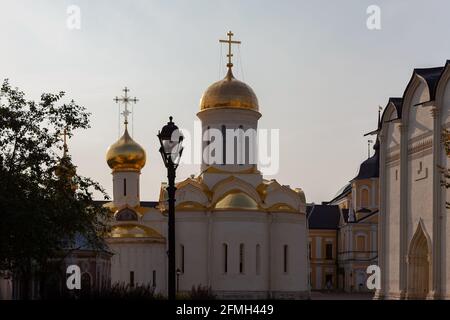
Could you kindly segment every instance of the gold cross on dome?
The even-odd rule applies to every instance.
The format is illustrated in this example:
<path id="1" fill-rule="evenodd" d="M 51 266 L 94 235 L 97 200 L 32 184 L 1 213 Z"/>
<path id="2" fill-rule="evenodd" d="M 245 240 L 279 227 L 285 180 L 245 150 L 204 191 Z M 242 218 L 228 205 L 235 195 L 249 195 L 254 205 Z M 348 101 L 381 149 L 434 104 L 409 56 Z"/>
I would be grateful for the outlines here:
<path id="1" fill-rule="evenodd" d="M 132 98 L 131 99 L 128 95 L 129 90 L 130 91 L 126 86 L 123 90 L 125 94 L 121 98 L 115 97 L 114 100 L 117 103 L 123 103 L 125 108 L 123 112 L 121 113 L 124 117 L 124 124 L 127 125 L 128 123 L 128 117 L 131 113 L 128 109 L 128 105 L 129 103 L 133 103 L 135 104 L 139 101 L 136 97 Z"/>
<path id="2" fill-rule="evenodd" d="M 242 42 L 240 41 L 232 40 L 232 36 L 234 36 L 234 35 L 231 30 L 227 33 L 228 39 L 229 40 L 219 40 L 220 43 L 228 43 L 228 55 L 227 53 L 228 61 L 227 66 L 230 70 L 233 65 L 231 58 L 233 57 L 233 55 L 231 51 L 231 45 L 234 44 L 239 44 Z"/>

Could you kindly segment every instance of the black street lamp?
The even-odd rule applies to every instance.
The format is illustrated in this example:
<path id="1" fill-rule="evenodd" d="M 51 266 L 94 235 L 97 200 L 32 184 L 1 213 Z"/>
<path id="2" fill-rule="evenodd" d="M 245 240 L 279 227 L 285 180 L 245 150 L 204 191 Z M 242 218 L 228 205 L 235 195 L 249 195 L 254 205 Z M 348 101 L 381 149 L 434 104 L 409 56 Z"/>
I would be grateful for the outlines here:
<path id="1" fill-rule="evenodd" d="M 159 131 L 157 135 L 161 145 L 159 151 L 160 152 L 164 163 L 167 169 L 168 181 L 168 188 L 167 186 L 169 211 L 168 216 L 168 285 L 168 296 L 169 300 L 175 300 L 176 292 L 176 278 L 175 255 L 175 190 L 176 192 L 175 181 L 176 171 L 183 151 L 182 142 L 184 138 L 178 128 L 173 122 L 173 117 L 169 117 L 170 121 Z"/>

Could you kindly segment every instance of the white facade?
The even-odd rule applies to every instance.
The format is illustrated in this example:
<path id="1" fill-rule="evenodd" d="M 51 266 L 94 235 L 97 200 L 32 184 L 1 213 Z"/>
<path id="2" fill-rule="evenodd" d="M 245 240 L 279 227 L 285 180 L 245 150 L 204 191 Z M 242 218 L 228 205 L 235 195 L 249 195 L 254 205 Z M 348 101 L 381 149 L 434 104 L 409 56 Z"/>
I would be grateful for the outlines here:
<path id="1" fill-rule="evenodd" d="M 201 173 L 178 183 L 176 195 L 176 245 L 177 267 L 180 271 L 178 292 L 188 292 L 197 285 L 209 287 L 218 298 L 237 298 L 260 299 L 271 298 L 303 299 L 309 297 L 308 283 L 307 232 L 305 196 L 302 190 L 283 186 L 274 180 L 265 180 L 254 164 L 247 162 L 240 164 L 210 164 L 208 158 L 203 157 Z M 167 199 L 166 184 L 162 184 L 159 202 L 150 205 L 143 202 L 133 202 L 139 198 L 139 170 L 129 171 L 113 170 L 114 198 L 112 203 L 107 204 L 115 214 L 112 235 L 107 241 L 115 255 L 112 259 L 112 282 L 118 282 L 155 285 L 156 291 L 167 294 Z M 261 115 L 258 111 L 248 108 L 235 108 L 232 104 L 219 108 L 203 109 L 198 113 L 205 137 L 208 129 L 257 129 L 257 123 Z M 125 179 L 138 183 L 127 191 L 127 195 L 123 196 L 123 181 Z M 256 142 L 250 142 L 243 148 L 251 149 Z M 204 143 L 202 153 L 208 147 L 209 143 Z"/>
<path id="2" fill-rule="evenodd" d="M 380 264 L 382 275 L 382 288 L 378 293 L 378 297 L 402 299 L 425 298 L 431 299 L 450 298 L 450 222 L 445 204 L 449 199 L 449 191 L 441 186 L 442 174 L 439 167 L 448 168 L 449 160 L 442 141 L 442 130 L 450 127 L 450 82 L 450 67 L 448 61 L 445 67 L 415 70 L 402 99 L 391 99 L 387 106 L 383 115 L 383 123 L 380 134 L 381 145 L 380 176 L 380 198 L 381 202 L 380 215 Z"/>

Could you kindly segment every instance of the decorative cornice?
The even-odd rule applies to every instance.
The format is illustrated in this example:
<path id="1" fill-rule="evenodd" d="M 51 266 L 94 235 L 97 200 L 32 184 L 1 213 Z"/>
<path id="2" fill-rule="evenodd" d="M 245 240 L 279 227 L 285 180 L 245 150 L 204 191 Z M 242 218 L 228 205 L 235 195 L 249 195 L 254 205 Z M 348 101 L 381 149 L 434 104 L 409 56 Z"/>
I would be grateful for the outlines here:
<path id="1" fill-rule="evenodd" d="M 433 139 L 431 138 L 427 139 L 426 139 L 419 141 L 420 142 L 408 146 L 408 155 L 412 155 L 432 148 L 433 143 Z"/>

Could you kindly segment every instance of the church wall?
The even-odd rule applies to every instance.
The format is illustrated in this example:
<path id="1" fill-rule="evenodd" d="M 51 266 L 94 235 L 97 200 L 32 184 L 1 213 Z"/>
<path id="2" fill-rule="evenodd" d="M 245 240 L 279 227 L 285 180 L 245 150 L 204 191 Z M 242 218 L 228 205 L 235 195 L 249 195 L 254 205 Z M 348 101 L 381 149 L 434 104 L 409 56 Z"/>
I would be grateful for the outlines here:
<path id="1" fill-rule="evenodd" d="M 422 219 L 425 225 L 426 231 L 432 239 L 433 225 L 433 181 L 432 177 L 433 165 L 433 159 L 430 149 L 427 156 L 413 155 L 408 162 L 408 178 L 407 201 L 407 210 L 408 216 L 407 221 L 408 245 L 412 238 L 417 227 L 420 219 Z M 422 170 L 420 170 L 420 163 L 422 163 Z"/>
<path id="2" fill-rule="evenodd" d="M 202 122 L 202 135 L 204 135 L 208 129 L 216 129 L 222 132 L 223 125 L 227 129 L 239 129 L 241 126 L 244 131 L 251 129 L 257 130 L 257 121 L 261 115 L 258 112 L 250 110 L 228 109 L 217 109 L 205 110 L 197 114 Z M 226 164 L 218 164 L 212 166 L 228 171 L 240 171 L 248 169 L 252 167 L 252 165 Z M 202 158 L 202 170 L 204 170 L 211 165 L 207 164 L 212 162 L 213 158 L 209 158 L 205 159 L 205 155 Z M 203 141 L 202 155 L 205 154 L 205 149 L 209 143 Z M 230 150 L 233 149 L 231 144 L 227 140 L 227 145 L 230 149 L 225 152 L 231 155 Z M 250 145 L 257 146 L 256 141 L 256 137 L 254 137 L 255 141 L 254 143 L 250 142 Z M 210 146 L 217 146 L 219 145 L 213 142 Z M 222 150 L 217 150 L 221 156 L 222 154 Z M 255 149 L 255 155 L 257 155 L 257 150 Z"/>
<path id="3" fill-rule="evenodd" d="M 449 209 L 446 209 L 446 201 L 450 202 L 450 189 L 442 188 L 440 203 L 442 221 L 444 228 L 442 250 L 442 264 L 441 269 L 443 273 L 442 276 L 445 281 L 443 284 L 443 296 L 450 300 L 450 228 Z M 447 80 L 443 97 L 441 110 L 440 111 L 441 126 L 450 130 L 450 81 Z M 442 148 L 441 161 L 443 167 L 450 168 L 450 158 L 446 153 L 444 148 Z"/>
<path id="4" fill-rule="evenodd" d="M 386 249 L 384 253 L 385 263 L 383 272 L 386 278 L 387 294 L 400 292 L 399 279 L 399 256 L 400 240 L 399 236 L 400 220 L 400 161 L 395 157 L 399 157 L 400 145 L 400 131 L 397 123 L 390 122 L 387 129 L 386 142 L 387 150 L 384 150 L 386 157 L 390 162 L 384 165 L 385 174 L 383 183 L 385 188 L 385 220 L 384 229 Z M 389 119 L 395 119 L 396 115 L 393 109 Z"/>
<path id="5" fill-rule="evenodd" d="M 135 284 L 148 285 L 154 285 L 153 280 L 153 270 L 156 270 L 156 291 L 166 293 L 166 263 L 165 244 L 136 241 L 132 239 L 127 239 L 120 243 L 110 243 L 109 247 L 115 253 L 111 260 L 111 283 L 122 282 L 126 284 L 130 284 L 130 272 L 133 271 Z"/>
<path id="6" fill-rule="evenodd" d="M 433 174 L 434 168 L 432 150 L 433 128 L 433 120 L 430 106 L 414 106 L 418 103 L 428 101 L 430 99 L 427 87 L 425 83 L 421 81 L 414 93 L 411 101 L 404 113 L 405 117 L 403 121 L 407 121 L 408 129 L 408 158 L 404 160 L 407 164 L 407 186 L 405 191 L 406 197 L 407 226 L 406 227 L 407 235 L 406 240 L 407 250 L 421 218 L 423 220 L 426 231 L 432 240 L 433 238 Z"/>
<path id="7" fill-rule="evenodd" d="M 271 228 L 271 291 L 286 291 L 302 292 L 308 290 L 307 276 L 309 267 L 308 265 L 307 248 L 306 244 L 308 236 L 306 230 L 306 219 L 304 215 L 281 213 L 273 214 L 273 220 Z M 284 253 L 283 246 L 288 244 L 288 265 L 287 272 L 284 272 Z"/>
<path id="8" fill-rule="evenodd" d="M 432 132 L 433 124 L 433 120 L 430 113 L 430 107 L 414 106 L 417 104 L 423 102 L 429 101 L 430 97 L 426 84 L 422 80 L 415 91 L 413 95 L 409 106 L 407 106 L 407 109 L 402 113 L 410 119 L 403 118 L 403 122 L 408 121 L 408 140 L 410 140 L 420 136 L 424 134 Z M 406 115 L 405 113 L 409 113 Z"/>
<path id="9" fill-rule="evenodd" d="M 222 211 L 213 213 L 212 232 L 213 236 L 212 241 L 212 256 L 210 260 L 212 263 L 212 287 L 214 291 L 225 292 L 247 291 L 254 292 L 254 291 L 265 292 L 268 290 L 269 254 L 269 245 L 268 238 L 267 217 L 265 213 L 259 212 Z M 240 245 L 244 243 L 244 265 L 243 272 L 240 274 Z M 260 244 L 260 271 L 257 275 L 256 266 L 256 246 Z M 224 271 L 224 243 L 228 246 L 228 254 L 227 272 Z"/>
<path id="10" fill-rule="evenodd" d="M 123 172 L 113 172 L 113 193 L 114 205 L 119 208 L 128 204 L 129 206 L 133 207 L 139 205 L 139 178 L 140 172 L 121 171 Z M 126 189 L 126 196 L 125 193 L 125 187 Z M 124 184 L 124 179 L 126 181 Z"/>
<path id="11" fill-rule="evenodd" d="M 177 263 L 176 267 L 182 270 L 181 244 L 184 246 L 184 271 L 179 278 L 179 291 L 190 291 L 192 287 L 200 285 L 204 286 L 208 285 L 207 269 L 208 263 L 208 218 L 204 212 L 185 212 L 181 211 L 177 212 L 176 225 L 176 247 Z"/>

